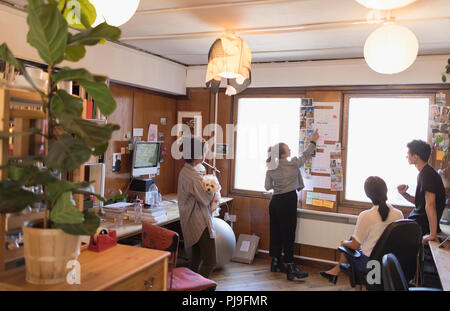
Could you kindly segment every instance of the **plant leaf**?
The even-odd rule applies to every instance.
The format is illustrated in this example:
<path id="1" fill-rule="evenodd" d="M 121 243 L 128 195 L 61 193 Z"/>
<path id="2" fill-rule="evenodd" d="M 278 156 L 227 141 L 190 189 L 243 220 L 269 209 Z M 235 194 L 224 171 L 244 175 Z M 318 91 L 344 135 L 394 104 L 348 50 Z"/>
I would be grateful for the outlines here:
<path id="1" fill-rule="evenodd" d="M 68 192 L 74 192 L 75 190 L 87 188 L 93 182 L 73 183 L 66 180 L 55 180 L 54 182 L 50 183 L 47 184 L 48 196 L 54 205 L 56 201 L 63 193 Z"/>
<path id="2" fill-rule="evenodd" d="M 66 3 L 66 7 L 64 11 L 63 15 L 69 25 L 70 26 L 77 29 L 85 29 L 89 28 L 95 22 L 97 15 L 95 7 L 87 0 L 67 0 Z M 62 10 L 64 6 L 60 6 L 60 10 Z"/>
<path id="3" fill-rule="evenodd" d="M 445 83 L 447 80 L 447 78 L 445 74 L 443 74 L 442 77 L 442 81 Z"/>
<path id="4" fill-rule="evenodd" d="M 24 190 L 20 184 L 15 182 L 2 182 L 0 185 L 0 214 L 9 213 L 13 213 L 18 212 L 22 210 L 28 206 L 36 202 L 40 202 L 44 200 L 46 196 L 40 195 L 36 195 L 29 191 Z"/>
<path id="5" fill-rule="evenodd" d="M 77 168 L 82 164 L 88 160 L 91 154 L 90 148 L 86 145 L 84 141 L 75 139 L 69 134 L 62 134 L 58 140 L 49 140 L 49 151 L 45 159 L 45 163 L 48 168 L 62 170 L 66 170 L 71 171 Z"/>
<path id="6" fill-rule="evenodd" d="M 103 83 L 94 82 L 86 80 L 76 80 L 92 97 L 98 106 L 103 115 L 109 116 L 115 109 L 116 107 L 116 102 L 111 93 L 108 87 Z"/>
<path id="7" fill-rule="evenodd" d="M 120 126 L 113 124 L 98 124 L 92 121 L 87 120 L 80 118 L 74 118 L 72 115 L 62 114 L 58 116 L 60 123 L 66 131 L 76 135 L 84 140 L 90 147 L 95 148 L 99 148 L 104 149 L 104 145 L 106 144 L 106 149 L 111 136 L 113 131 L 118 130 Z"/>
<path id="8" fill-rule="evenodd" d="M 83 106 L 81 98 L 75 97 L 69 94 L 63 90 L 58 90 L 52 98 L 51 107 L 52 112 L 57 114 L 60 113 L 68 114 L 74 116 L 80 117 L 83 110 Z"/>
<path id="9" fill-rule="evenodd" d="M 119 40 L 120 36 L 121 36 L 121 32 L 120 28 L 109 25 L 105 22 L 93 28 L 88 29 L 81 32 L 70 37 L 68 41 L 68 45 L 95 45 L 99 43 L 103 39 L 111 40 L 115 41 Z"/>
<path id="10" fill-rule="evenodd" d="M 56 83 L 63 81 L 69 81 L 81 79 L 91 81 L 95 81 L 94 76 L 85 69 L 72 69 L 68 67 L 64 67 L 62 70 L 56 73 L 52 74 L 52 78 L 55 84 Z"/>
<path id="11" fill-rule="evenodd" d="M 57 224 L 61 223 L 66 224 L 79 224 L 84 221 L 84 217 L 82 213 L 77 209 L 72 201 L 70 192 L 64 192 L 58 199 L 52 209 L 50 216 L 50 220 Z"/>
<path id="12" fill-rule="evenodd" d="M 64 58 L 64 54 L 66 49 L 68 34 L 68 30 L 67 23 L 55 4 L 43 4 L 43 2 L 39 0 L 28 0 L 28 4 L 27 8 L 28 12 L 27 22 L 29 26 L 29 31 L 27 37 L 28 43 L 37 49 L 40 56 L 48 65 L 52 67 L 61 62 Z"/>
<path id="13" fill-rule="evenodd" d="M 58 181 L 58 178 L 52 175 L 52 173 L 47 169 L 41 169 L 37 167 L 30 165 L 26 166 L 8 165 L 8 176 L 11 181 L 17 182 L 24 186 L 43 185 L 57 181 Z"/>
<path id="14" fill-rule="evenodd" d="M 41 90 L 36 86 L 34 82 L 31 78 L 21 62 L 15 58 L 7 46 L 4 42 L 0 47 L 0 59 L 4 60 L 5 61 L 11 65 L 23 75 L 33 88 L 41 94 L 41 97 L 43 94 Z"/>
<path id="15" fill-rule="evenodd" d="M 82 59 L 85 55 L 86 54 L 86 50 L 84 46 L 80 45 L 75 45 L 71 46 L 67 46 L 66 48 L 65 55 L 65 60 L 71 61 L 73 62 L 77 62 Z"/>
<path id="16" fill-rule="evenodd" d="M 100 225 L 100 219 L 93 213 L 87 212 L 83 212 L 84 222 L 80 224 L 68 224 L 58 223 L 54 226 L 61 229 L 65 232 L 72 235 L 91 235 L 95 234 L 97 229 Z"/>

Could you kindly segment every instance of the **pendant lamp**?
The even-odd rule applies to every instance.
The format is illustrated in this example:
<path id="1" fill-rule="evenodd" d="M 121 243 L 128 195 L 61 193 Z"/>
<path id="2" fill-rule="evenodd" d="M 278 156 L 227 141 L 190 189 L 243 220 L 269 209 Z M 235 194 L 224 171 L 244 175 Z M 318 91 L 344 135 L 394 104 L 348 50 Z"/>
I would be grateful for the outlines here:
<path id="1" fill-rule="evenodd" d="M 393 24 L 389 24 L 381 27 L 372 32 L 367 39 L 364 46 L 364 57 L 370 68 L 379 73 L 386 74 L 394 74 L 405 70 L 413 64 L 418 54 L 418 40 L 412 31 L 403 26 Z"/>
<path id="2" fill-rule="evenodd" d="M 251 52 L 247 44 L 239 37 L 232 33 L 228 33 L 216 40 L 211 47 L 208 54 L 208 61 L 206 77 L 206 86 L 211 88 L 215 96 L 215 112 L 214 135 L 213 170 L 213 174 L 219 172 L 216 168 L 217 130 L 218 98 L 218 93 L 222 78 L 227 79 L 227 85 L 225 94 L 229 96 L 238 94 L 247 88 L 251 82 Z"/>
<path id="3" fill-rule="evenodd" d="M 223 78 L 227 79 L 227 83 L 226 94 L 230 96 L 238 94 L 249 86 L 251 82 L 251 51 L 245 42 L 239 37 L 234 34 L 227 34 L 217 39 L 210 48 L 208 56 L 208 62 L 206 78 L 206 86 L 211 87 L 214 93 L 218 92 L 222 77 Z"/>
<path id="4" fill-rule="evenodd" d="M 97 13 L 97 17 L 92 27 L 94 27 L 106 21 L 110 25 L 118 27 L 124 24 L 132 18 L 136 11 L 141 0 L 90 0 L 91 4 L 96 8 Z"/>
<path id="5" fill-rule="evenodd" d="M 389 10 L 394 9 L 408 5 L 416 1 L 417 0 L 356 0 L 357 2 L 366 7 L 370 9 L 383 10 Z"/>

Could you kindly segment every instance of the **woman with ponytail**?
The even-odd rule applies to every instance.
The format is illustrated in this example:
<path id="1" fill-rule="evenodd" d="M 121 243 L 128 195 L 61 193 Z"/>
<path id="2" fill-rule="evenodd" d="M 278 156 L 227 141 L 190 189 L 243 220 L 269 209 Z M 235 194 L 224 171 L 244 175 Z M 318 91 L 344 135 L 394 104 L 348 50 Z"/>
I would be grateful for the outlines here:
<path id="1" fill-rule="evenodd" d="M 269 206 L 270 228 L 270 256 L 272 257 L 271 272 L 285 272 L 288 280 L 300 280 L 307 277 L 308 273 L 302 271 L 295 265 L 293 256 L 295 236 L 297 221 L 297 201 L 298 203 L 297 191 L 304 188 L 303 180 L 300 171 L 300 167 L 313 155 L 319 135 L 316 129 L 310 140 L 310 143 L 301 156 L 287 160 L 291 155 L 288 145 L 280 143 L 270 147 L 268 151 L 269 155 L 267 161 L 267 169 L 265 181 L 265 190 L 274 189 L 273 194 Z M 281 258 L 282 251 L 284 254 L 284 260 L 287 266 L 282 263 Z"/>
<path id="2" fill-rule="evenodd" d="M 375 176 L 369 176 L 364 183 L 364 189 L 367 196 L 372 202 L 373 206 L 371 209 L 361 212 L 358 217 L 355 230 L 353 236 L 347 241 L 341 242 L 341 246 L 344 246 L 354 250 L 359 250 L 362 255 L 353 261 L 354 267 L 357 272 L 368 273 L 367 267 L 367 263 L 374 247 L 387 226 L 391 223 L 404 218 L 402 212 L 391 205 L 387 203 L 387 186 L 382 178 Z M 340 263 L 348 263 L 345 257 L 342 253 L 339 262 L 335 267 L 327 271 L 321 271 L 320 274 L 331 282 L 335 284 L 340 270 Z"/>

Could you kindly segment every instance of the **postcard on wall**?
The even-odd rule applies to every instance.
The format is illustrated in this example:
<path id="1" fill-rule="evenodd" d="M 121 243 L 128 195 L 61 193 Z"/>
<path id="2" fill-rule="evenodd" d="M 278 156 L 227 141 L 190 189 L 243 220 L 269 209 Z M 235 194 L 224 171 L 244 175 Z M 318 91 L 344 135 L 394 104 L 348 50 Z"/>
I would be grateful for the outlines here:
<path id="1" fill-rule="evenodd" d="M 147 141 L 152 142 L 157 142 L 158 140 L 158 125 L 154 124 L 149 124 L 148 133 Z"/>

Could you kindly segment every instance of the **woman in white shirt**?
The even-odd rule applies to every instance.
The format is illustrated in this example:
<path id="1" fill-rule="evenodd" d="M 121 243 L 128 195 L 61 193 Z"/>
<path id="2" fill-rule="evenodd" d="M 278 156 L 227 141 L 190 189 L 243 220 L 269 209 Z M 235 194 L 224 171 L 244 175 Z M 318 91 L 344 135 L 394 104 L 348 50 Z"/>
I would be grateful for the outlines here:
<path id="1" fill-rule="evenodd" d="M 363 273 L 367 273 L 367 263 L 374 247 L 387 226 L 391 223 L 404 218 L 402 212 L 391 205 L 386 203 L 387 199 L 387 186 L 383 179 L 376 176 L 372 176 L 367 178 L 364 185 L 364 189 L 367 196 L 371 200 L 374 205 L 371 209 L 361 212 L 358 217 L 354 233 L 350 240 L 341 242 L 341 246 L 344 246 L 354 250 L 360 250 L 361 256 L 353 261 L 355 270 Z M 346 257 L 342 253 L 338 265 L 327 271 L 321 271 L 320 274 L 331 282 L 335 284 L 337 281 L 341 263 L 347 263 Z"/>

